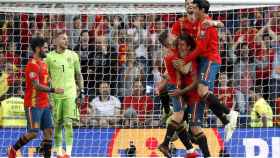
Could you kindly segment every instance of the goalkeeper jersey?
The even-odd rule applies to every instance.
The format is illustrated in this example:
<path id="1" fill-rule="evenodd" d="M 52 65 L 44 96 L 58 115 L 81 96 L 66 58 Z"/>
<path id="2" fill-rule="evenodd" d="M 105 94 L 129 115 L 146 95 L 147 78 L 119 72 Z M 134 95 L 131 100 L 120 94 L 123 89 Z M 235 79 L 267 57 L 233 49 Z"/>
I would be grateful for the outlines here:
<path id="1" fill-rule="evenodd" d="M 73 51 L 67 49 L 62 53 L 58 53 L 55 51 L 51 51 L 51 52 L 47 54 L 46 62 L 48 66 L 49 74 L 51 80 L 51 84 L 53 88 L 64 88 L 64 94 L 53 94 L 53 97 L 58 98 L 75 98 L 77 95 L 77 89 L 75 79 L 75 72 L 80 72 L 80 64 L 78 54 Z"/>

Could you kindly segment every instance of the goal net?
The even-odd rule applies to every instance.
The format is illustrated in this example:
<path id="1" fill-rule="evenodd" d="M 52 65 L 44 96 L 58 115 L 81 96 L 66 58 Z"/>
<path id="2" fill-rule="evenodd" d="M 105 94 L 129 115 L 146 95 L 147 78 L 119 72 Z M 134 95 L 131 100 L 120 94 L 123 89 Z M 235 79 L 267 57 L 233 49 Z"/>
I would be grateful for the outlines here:
<path id="1" fill-rule="evenodd" d="M 166 51 L 159 43 L 158 35 L 165 30 L 170 30 L 175 21 L 186 15 L 184 0 L 169 1 L 165 0 L 121 0 L 115 1 L 97 0 L 73 1 L 67 2 L 62 0 L 45 2 L 41 0 L 37 1 L 10 0 L 10 1 L 0 0 L 0 153 L 0 157 L 6 157 L 6 150 L 9 144 L 13 144 L 26 130 L 26 122 L 23 103 L 25 84 L 24 72 L 27 61 L 33 54 L 29 47 L 29 42 L 32 37 L 41 36 L 48 40 L 48 50 L 52 50 L 56 47 L 53 38 L 55 34 L 61 31 L 67 32 L 69 42 L 68 47 L 79 55 L 86 94 L 85 102 L 79 105 L 80 111 L 80 121 L 75 124 L 72 157 L 125 157 L 130 156 L 149 157 L 163 156 L 156 148 L 163 140 L 165 133 L 165 122 L 162 122 L 162 106 L 156 91 L 156 85 L 160 80 L 164 70 L 163 57 Z M 202 125 L 207 138 L 211 156 L 252 157 L 279 157 L 280 135 L 280 8 L 276 1 L 271 0 L 265 3 L 261 1 L 235 2 L 210 1 L 211 6 L 209 15 L 215 20 L 223 22 L 225 27 L 218 29 L 219 37 L 219 51 L 222 58 L 222 64 L 215 85 L 214 93 L 227 107 L 240 112 L 237 127 L 230 142 L 224 142 L 224 129 L 221 124 L 211 112 L 207 111 Z M 26 145 L 18 152 L 18 156 L 31 157 L 38 156 L 38 149 L 42 135 Z M 180 157 L 185 156 L 185 148 L 178 139 L 171 144 L 173 156 Z M 264 98 L 269 103 L 255 104 L 258 100 L 251 96 L 253 91 Z M 260 122 L 260 127 L 256 127 L 256 120 Z M 265 121 L 268 127 L 264 127 Z"/>

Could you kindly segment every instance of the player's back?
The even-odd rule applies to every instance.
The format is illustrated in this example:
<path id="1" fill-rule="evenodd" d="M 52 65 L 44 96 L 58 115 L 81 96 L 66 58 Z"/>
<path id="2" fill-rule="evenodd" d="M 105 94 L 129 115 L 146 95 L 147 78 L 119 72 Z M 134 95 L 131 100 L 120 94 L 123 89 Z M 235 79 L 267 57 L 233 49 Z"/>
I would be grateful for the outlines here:
<path id="1" fill-rule="evenodd" d="M 80 66 L 79 64 L 79 60 L 78 55 L 74 52 L 70 50 L 66 49 L 63 53 L 57 53 L 56 51 L 52 51 L 47 55 L 46 62 L 48 66 L 50 78 L 51 78 L 51 84 L 53 88 L 64 88 L 64 94 L 54 94 L 54 96 L 62 98 L 71 97 L 75 97 L 76 95 L 75 70 Z"/>
<path id="2" fill-rule="evenodd" d="M 24 103 L 25 107 L 39 107 L 41 108 L 48 107 L 48 102 L 49 104 L 48 97 L 48 93 L 39 91 L 36 90 L 32 83 L 32 80 L 38 80 L 40 85 L 48 86 L 48 73 L 47 66 L 43 60 L 37 59 L 30 59 L 25 69 L 26 88 L 25 90 Z"/>

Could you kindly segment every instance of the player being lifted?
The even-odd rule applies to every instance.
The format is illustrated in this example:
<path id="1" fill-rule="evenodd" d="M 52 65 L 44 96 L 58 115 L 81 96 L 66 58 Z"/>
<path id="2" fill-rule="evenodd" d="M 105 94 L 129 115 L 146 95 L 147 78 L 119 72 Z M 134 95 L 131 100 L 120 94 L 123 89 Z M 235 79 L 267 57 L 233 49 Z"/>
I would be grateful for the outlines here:
<path id="1" fill-rule="evenodd" d="M 175 40 L 181 34 L 188 33 L 186 34 L 190 35 L 195 38 L 197 34 L 196 22 L 193 9 L 193 3 L 192 5 L 193 0 L 186 0 L 185 3 L 186 11 L 186 15 L 181 18 L 173 24 L 172 29 L 172 33 L 170 37 L 169 38 L 168 47 L 165 48 L 169 49 L 172 48 Z M 164 111 L 163 115 L 163 119 L 166 119 L 172 112 L 169 107 L 169 96 L 167 92 L 168 91 L 159 91 L 159 95 L 162 105 Z M 214 26 L 215 27 L 222 27 L 224 26 L 222 22 L 218 21 L 210 20 L 204 20 L 202 24 L 206 27 Z M 165 84 L 161 83 L 159 83 L 163 85 Z"/>
<path id="2" fill-rule="evenodd" d="M 193 139 L 199 146 L 202 151 L 204 156 L 206 157 L 210 156 L 210 154 L 207 143 L 207 140 L 201 128 L 200 124 L 203 117 L 204 111 L 204 106 L 197 106 L 200 99 L 196 91 L 196 86 L 198 81 L 197 78 L 198 73 L 197 72 L 197 63 L 194 61 L 190 63 L 190 69 L 188 65 L 181 67 L 176 71 L 180 73 L 180 78 L 181 86 L 182 90 L 178 94 L 176 90 L 170 94 L 172 101 L 173 99 L 182 95 L 184 102 L 187 102 L 188 107 L 185 111 L 183 107 L 183 113 L 184 117 L 183 121 L 178 122 L 177 129 L 182 127 L 182 122 L 188 119 L 188 121 L 192 135 L 193 135 Z M 179 55 L 178 53 L 179 58 L 183 58 L 190 52 L 195 49 L 195 42 L 193 38 L 186 34 L 184 35 L 180 35 L 177 40 L 176 45 L 178 49 Z M 163 144 L 158 147 L 164 153 L 169 153 L 167 145 L 170 139 L 169 138 L 173 136 L 174 132 L 179 130 L 173 130 L 169 129 L 167 133 Z M 159 41 L 163 46 L 168 47 L 169 43 L 168 42 L 168 38 L 169 36 L 167 31 L 164 32 L 159 35 Z M 168 82 L 169 77 L 168 74 L 161 84 L 162 88 L 160 89 L 164 89 Z M 166 125 L 170 129 L 169 124 L 174 124 L 173 119 Z M 188 152 L 187 157 L 195 157 L 193 153 L 189 154 Z M 170 60 L 170 64 L 165 66 L 173 66 Z M 187 117 L 189 113 L 192 117 L 188 118 Z M 187 131 L 184 127 L 182 131 L 186 132 Z M 174 57 L 173 61 L 177 59 Z"/>
<path id="3" fill-rule="evenodd" d="M 65 32 L 61 32 L 56 35 L 55 40 L 56 49 L 48 54 L 46 60 L 48 67 L 51 80 L 51 84 L 53 88 L 60 87 L 64 87 L 64 94 L 56 94 L 52 95 L 53 103 L 54 101 L 53 112 L 55 132 L 54 136 L 55 142 L 54 146 L 55 146 L 57 157 L 62 157 L 62 147 L 63 141 L 62 132 L 64 127 L 65 136 L 66 152 L 65 157 L 69 157 L 71 156 L 73 141 L 73 122 L 79 119 L 79 112 L 76 104 L 77 94 L 77 87 L 78 85 L 79 97 L 80 99 L 84 94 L 83 80 L 80 68 L 80 62 L 77 53 L 67 49 L 68 45 L 68 40 L 67 36 Z"/>
<path id="4" fill-rule="evenodd" d="M 221 121 L 225 127 L 225 141 L 229 141 L 236 126 L 238 114 L 238 112 L 234 111 L 230 111 L 225 105 L 221 104 L 218 98 L 212 93 L 214 86 L 214 81 L 219 70 L 221 62 L 221 58 L 218 51 L 218 33 L 216 28 L 212 26 L 206 27 L 204 26 L 205 22 L 211 20 L 209 16 L 207 15 L 210 7 L 209 1 L 205 0 L 195 0 L 188 5 L 192 6 L 193 13 L 195 18 L 195 23 L 193 28 L 195 28 L 198 30 L 190 30 L 196 39 L 197 48 L 190 54 L 186 56 L 184 60 L 185 64 L 198 59 L 199 67 L 198 65 L 199 73 L 199 82 L 197 87 L 198 95 L 202 98 L 200 105 L 207 103 L 209 107 L 213 112 Z M 172 34 L 176 36 L 177 35 L 184 34 L 184 30 L 187 34 L 189 30 L 180 27 L 190 24 L 184 20 L 186 23 L 182 25 L 175 23 L 172 28 Z M 180 65 L 184 62 L 182 60 L 178 60 L 175 65 L 175 67 Z"/>
<path id="5" fill-rule="evenodd" d="M 30 40 L 30 44 L 31 48 L 34 53 L 33 58 L 29 59 L 28 63 L 25 70 L 25 74 L 26 84 L 24 100 L 24 106 L 27 119 L 27 125 L 28 131 L 18 139 L 16 143 L 8 148 L 8 158 L 16 158 L 16 151 L 33 139 L 37 137 L 38 133 L 42 128 L 43 132 L 43 139 L 41 143 L 40 151 L 45 158 L 49 158 L 51 156 L 52 138 L 52 128 L 53 128 L 51 111 L 49 104 L 48 93 L 63 94 L 64 90 L 60 88 L 48 88 L 48 71 L 47 66 L 43 60 L 46 55 L 47 48 L 44 48 L 45 40 L 40 37 L 36 37 Z"/>

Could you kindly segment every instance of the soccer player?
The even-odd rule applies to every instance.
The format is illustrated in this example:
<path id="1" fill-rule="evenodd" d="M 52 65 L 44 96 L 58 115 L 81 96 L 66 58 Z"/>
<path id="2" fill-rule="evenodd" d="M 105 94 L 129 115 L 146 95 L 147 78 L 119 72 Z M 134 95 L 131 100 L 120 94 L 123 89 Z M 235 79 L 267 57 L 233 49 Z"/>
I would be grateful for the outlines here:
<path id="1" fill-rule="evenodd" d="M 159 149 L 165 156 L 170 157 L 169 144 L 175 131 L 177 132 L 178 136 L 187 149 L 187 157 L 192 158 L 190 157 L 194 157 L 198 156 L 191 144 L 190 139 L 187 133 L 185 128 L 181 126 L 182 121 L 183 123 L 184 109 L 183 100 L 181 96 L 174 96 L 174 95 L 170 97 L 173 105 L 174 113 L 173 112 L 171 122 L 167 124 L 167 128 L 166 135 L 162 144 L 160 146 L 159 144 Z M 166 85 L 169 94 L 175 92 L 173 91 L 180 87 L 181 83 L 181 77 L 180 73 L 186 73 L 184 68 L 179 71 L 176 71 L 173 66 L 173 61 L 177 60 L 180 56 L 185 56 L 186 51 L 190 51 L 194 49 L 195 47 L 195 42 L 191 36 L 185 35 L 183 35 L 179 37 L 178 41 L 180 41 L 177 46 L 178 50 L 170 50 L 170 51 L 164 58 L 164 59 L 166 70 L 168 77 L 168 82 L 167 87 Z"/>
<path id="2" fill-rule="evenodd" d="M 179 87 L 183 89 L 177 89 L 172 93 L 169 95 L 174 96 L 182 96 L 186 102 L 188 106 L 188 107 L 184 112 L 184 117 L 183 121 L 188 120 L 193 138 L 195 141 L 199 146 L 202 151 L 204 156 L 206 157 L 210 156 L 210 154 L 208 146 L 206 137 L 203 132 L 200 124 L 203 117 L 204 112 L 205 104 L 201 105 L 197 105 L 200 99 L 199 95 L 197 94 L 196 87 L 198 80 L 197 64 L 196 61 L 192 61 L 194 62 L 191 62 L 191 69 L 186 70 L 186 67 L 180 67 L 182 68 L 176 71 L 182 72 L 181 73 L 181 81 L 182 85 Z M 184 36 L 178 38 L 176 44 L 179 49 L 180 54 L 178 55 L 182 58 L 186 56 L 186 55 L 191 52 L 189 51 L 194 49 L 196 45 L 194 39 L 190 36 L 185 35 L 187 36 L 185 40 L 180 40 Z M 163 32 L 160 36 L 159 35 L 161 44 L 165 46 L 169 44 L 167 42 L 168 37 L 167 33 Z M 168 78 L 165 78 L 161 83 L 161 88 L 162 90 L 168 81 Z M 187 117 L 190 112 L 191 115 L 191 119 L 187 118 Z M 181 127 L 183 132 L 184 131 L 188 131 L 186 129 Z M 186 45 L 186 40 L 187 42 L 188 45 Z"/>
<path id="3" fill-rule="evenodd" d="M 191 61 L 199 59 L 199 78 L 200 82 L 198 83 L 197 90 L 199 95 L 202 99 L 200 105 L 204 102 L 208 104 L 209 107 L 213 112 L 222 122 L 225 126 L 225 141 L 229 141 L 235 129 L 237 121 L 238 113 L 235 111 L 230 111 L 225 105 L 221 104 L 217 97 L 212 93 L 214 86 L 214 81 L 219 70 L 221 62 L 221 58 L 218 52 L 218 35 L 217 30 L 214 26 L 207 27 L 203 27 L 203 21 L 210 20 L 209 16 L 207 15 L 210 5 L 208 1 L 204 0 L 193 0 L 193 10 L 196 20 L 196 25 L 197 30 L 196 35 L 196 40 L 197 46 L 195 50 L 190 54 L 185 57 L 184 62 L 187 63 Z"/>
<path id="4" fill-rule="evenodd" d="M 57 157 L 69 157 L 71 156 L 73 141 L 73 122 L 79 120 L 79 113 L 78 109 L 76 105 L 77 93 L 77 89 L 79 92 L 79 98 L 83 99 L 84 91 L 83 82 L 83 78 L 81 74 L 79 57 L 76 53 L 68 49 L 68 40 L 67 36 L 65 32 L 60 32 L 55 36 L 55 41 L 56 49 L 48 53 L 46 60 L 48 67 L 51 80 L 51 84 L 53 88 L 60 87 L 64 87 L 64 94 L 57 94 L 51 95 L 54 103 L 53 109 L 54 123 L 55 132 L 54 136 L 55 142 L 54 146 L 55 146 Z M 66 154 L 62 156 L 62 144 L 63 140 L 62 135 L 63 127 L 65 134 Z"/>
<path id="5" fill-rule="evenodd" d="M 28 131 L 24 135 L 20 137 L 14 145 L 8 148 L 8 158 L 16 158 L 16 151 L 33 139 L 37 137 L 39 131 L 42 129 L 43 133 L 43 138 L 40 150 L 45 158 L 49 158 L 51 156 L 52 138 L 52 126 L 53 128 L 51 111 L 49 105 L 48 93 L 63 94 L 64 90 L 60 88 L 48 88 L 48 71 L 47 66 L 43 60 L 46 55 L 44 44 L 46 43 L 44 39 L 40 37 L 36 37 L 30 40 L 30 44 L 31 48 L 34 53 L 33 58 L 29 60 L 25 70 L 26 87 L 25 91 L 24 102 L 24 106 L 27 119 L 27 125 Z"/>

